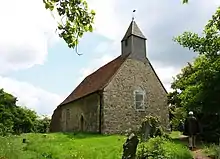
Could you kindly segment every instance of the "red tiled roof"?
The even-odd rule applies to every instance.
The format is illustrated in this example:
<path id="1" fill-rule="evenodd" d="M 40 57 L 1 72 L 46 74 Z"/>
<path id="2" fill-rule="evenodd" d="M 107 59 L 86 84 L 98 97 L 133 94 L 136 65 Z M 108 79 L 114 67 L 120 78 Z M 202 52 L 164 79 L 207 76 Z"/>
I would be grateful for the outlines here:
<path id="1" fill-rule="evenodd" d="M 112 77 L 117 71 L 120 67 L 123 62 L 125 61 L 126 57 L 124 57 L 120 56 L 103 66 L 93 73 L 87 76 L 76 88 L 60 105 L 63 105 L 74 101 L 78 99 L 102 89 L 106 86 L 111 79 Z"/>

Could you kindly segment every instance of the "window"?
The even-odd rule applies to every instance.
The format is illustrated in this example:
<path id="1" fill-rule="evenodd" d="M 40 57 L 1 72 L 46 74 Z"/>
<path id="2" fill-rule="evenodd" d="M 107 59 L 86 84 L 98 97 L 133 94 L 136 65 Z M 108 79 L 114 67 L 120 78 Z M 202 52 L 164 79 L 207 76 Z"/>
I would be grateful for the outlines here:
<path id="1" fill-rule="evenodd" d="M 144 100 L 145 92 L 143 91 L 134 91 L 134 99 L 135 109 L 138 110 L 144 110 L 145 108 L 144 104 Z"/>

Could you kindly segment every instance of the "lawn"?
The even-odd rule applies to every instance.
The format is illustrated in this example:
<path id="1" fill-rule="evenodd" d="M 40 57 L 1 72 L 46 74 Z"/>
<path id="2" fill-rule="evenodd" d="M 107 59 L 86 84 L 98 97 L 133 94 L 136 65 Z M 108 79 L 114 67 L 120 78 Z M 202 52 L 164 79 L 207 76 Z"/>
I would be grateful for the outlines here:
<path id="1" fill-rule="evenodd" d="M 122 146 L 126 139 L 126 136 L 115 135 L 107 136 L 109 135 L 87 134 L 59 133 L 43 134 L 38 134 L 30 133 L 28 134 L 24 134 L 17 136 L 0 137 L 0 159 L 121 159 L 123 149 Z M 163 149 L 169 153 L 174 155 L 178 154 L 179 155 L 186 156 L 191 153 L 186 149 L 186 144 L 179 140 L 180 134 L 179 132 L 174 132 L 169 135 L 173 140 L 173 142 L 165 142 Z M 153 139 L 152 142 L 146 145 L 152 145 L 153 142 L 158 141 Z M 25 144 L 21 141 L 26 138 L 27 142 Z M 179 152 L 175 153 L 172 152 Z"/>
<path id="2" fill-rule="evenodd" d="M 86 134 L 78 134 L 76 135 L 68 133 L 65 134 L 61 133 L 53 133 L 51 134 L 24 134 L 19 136 L 3 137 L 0 138 L 0 157 L 6 157 L 3 159 L 121 159 L 122 146 L 126 138 L 122 136 L 110 136 Z M 23 138 L 27 138 L 27 143 L 22 143 Z"/>

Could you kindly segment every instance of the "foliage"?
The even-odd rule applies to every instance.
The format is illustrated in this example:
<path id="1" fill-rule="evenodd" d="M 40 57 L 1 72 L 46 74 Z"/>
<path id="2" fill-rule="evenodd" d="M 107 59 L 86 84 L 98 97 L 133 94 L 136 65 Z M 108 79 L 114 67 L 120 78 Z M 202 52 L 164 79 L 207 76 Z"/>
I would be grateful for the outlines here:
<path id="1" fill-rule="evenodd" d="M 58 25 L 57 29 L 59 30 L 59 35 L 68 45 L 68 47 L 73 48 L 77 46 L 79 38 L 83 36 L 84 32 L 88 32 L 88 31 L 92 32 L 93 30 L 92 24 L 94 20 L 95 13 L 93 10 L 89 11 L 87 3 L 85 0 L 43 0 L 46 9 L 49 9 L 50 11 L 54 11 L 58 13 L 58 16 L 61 20 L 58 21 Z"/>
<path id="2" fill-rule="evenodd" d="M 198 54 L 197 58 L 192 63 L 188 63 L 188 65 L 182 69 L 180 73 L 175 77 L 173 82 L 171 86 L 174 91 L 168 95 L 169 103 L 174 105 L 177 107 L 182 107 L 183 110 L 188 111 L 192 110 L 199 116 L 202 125 L 204 126 L 204 122 L 211 116 L 220 115 L 220 106 L 219 108 L 220 100 L 219 96 L 220 92 L 220 29 L 220 6 L 216 12 L 208 22 L 203 31 L 202 35 L 190 32 L 185 32 L 181 35 L 173 39 L 178 43 L 184 47 L 186 47 Z M 210 136 L 211 138 L 210 134 L 214 134 L 216 139 L 219 137 L 220 131 L 214 121 L 203 130 L 203 135 L 207 140 Z M 220 118 L 217 118 L 216 123 L 220 123 Z"/>
<path id="3" fill-rule="evenodd" d="M 208 146 L 203 150 L 206 155 L 212 157 L 213 158 L 217 158 L 218 159 L 220 156 L 220 146 L 218 145 L 212 144 Z"/>
<path id="4" fill-rule="evenodd" d="M 180 122 L 184 122 L 186 117 L 187 116 L 186 111 L 183 107 L 178 107 L 180 108 L 175 108 L 172 113 L 173 113 L 173 117 L 171 121 L 173 130 L 178 130 L 179 132 L 179 128 L 180 124 L 183 124 Z"/>
<path id="5" fill-rule="evenodd" d="M 138 136 L 140 136 L 141 140 L 142 141 L 150 137 L 161 136 L 165 135 L 164 134 L 163 127 L 162 129 L 161 124 L 159 118 L 156 116 L 149 115 L 145 117 L 142 121 L 141 126 L 138 131 Z M 147 134 L 146 133 L 147 128 L 149 131 L 149 135 Z M 149 136 L 146 136 L 147 135 Z"/>
<path id="6" fill-rule="evenodd" d="M 0 135 L 4 136 L 10 134 L 16 134 L 34 132 L 45 132 L 49 125 L 50 121 L 48 118 L 39 119 L 36 112 L 25 107 L 17 106 L 16 103 L 17 99 L 12 95 L 8 93 L 4 92 L 4 90 L 0 88 Z"/>
<path id="7" fill-rule="evenodd" d="M 187 159 L 193 158 L 191 153 L 190 152 L 187 148 L 180 144 L 176 144 L 170 140 L 164 138 L 158 137 L 154 138 L 152 138 L 147 142 L 143 142 L 139 144 L 137 152 L 137 159 L 172 159 L 176 158 Z"/>
<path id="8" fill-rule="evenodd" d="M 117 136 L 115 135 L 111 136 L 95 134 L 84 134 L 62 133 L 52 133 L 44 135 L 44 134 L 31 133 L 27 134 L 23 134 L 18 136 L 14 136 L 0 137 L 0 158 L 3 157 L 11 159 L 47 159 L 51 158 L 56 159 L 87 159 L 91 158 L 98 159 L 121 159 L 122 153 L 122 146 L 125 140 L 125 136 Z M 29 142 L 25 143 L 26 144 L 22 143 L 22 138 L 26 138 Z"/>
<path id="9" fill-rule="evenodd" d="M 39 118 L 36 120 L 35 127 L 35 132 L 42 133 L 47 133 L 49 130 L 51 119 L 46 116 L 43 116 L 43 118 Z"/>
<path id="10" fill-rule="evenodd" d="M 205 27 L 203 34 L 204 35 L 200 37 L 197 33 L 186 32 L 179 36 L 174 40 L 184 47 L 187 47 L 200 54 L 195 60 L 193 64 L 189 64 L 184 68 L 183 68 L 181 73 L 177 75 L 173 82 L 171 87 L 177 92 L 173 98 L 181 100 L 180 104 L 177 104 L 197 112 L 202 112 L 206 111 L 211 112 L 219 112 L 220 110 L 218 106 L 220 102 L 220 99 L 218 95 L 220 91 L 220 83 L 218 82 L 220 79 L 220 58 L 219 54 L 220 50 L 220 38 L 219 34 L 220 24 L 220 6 L 217 11 L 213 16 L 213 17 L 208 23 Z"/>
<path id="11" fill-rule="evenodd" d="M 186 3 L 188 3 L 188 0 L 183 0 L 183 4 Z"/>
<path id="12" fill-rule="evenodd" d="M 220 49 L 220 37 L 219 33 L 220 29 L 220 7 L 219 7 L 216 12 L 212 17 L 212 18 L 205 27 L 204 31 L 203 32 L 203 36 L 199 36 L 198 34 L 190 32 L 185 32 L 181 35 L 175 38 L 175 42 L 176 40 L 179 44 L 192 50 L 195 52 L 197 52 L 201 55 L 206 55 L 210 60 L 210 58 L 214 60 L 218 57 Z"/>

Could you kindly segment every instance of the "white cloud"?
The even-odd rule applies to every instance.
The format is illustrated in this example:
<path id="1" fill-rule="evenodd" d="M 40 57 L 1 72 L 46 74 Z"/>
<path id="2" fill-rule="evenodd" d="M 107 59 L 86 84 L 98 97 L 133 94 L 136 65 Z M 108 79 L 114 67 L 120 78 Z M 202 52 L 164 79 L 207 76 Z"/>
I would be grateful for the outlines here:
<path id="1" fill-rule="evenodd" d="M 90 8 L 95 10 L 96 14 L 95 21 L 95 31 L 100 34 L 114 40 L 120 40 L 124 34 L 132 17 L 132 12 L 135 8 L 136 13 L 134 14 L 135 18 L 139 25 L 146 30 L 150 31 L 154 28 L 163 23 L 175 24 L 180 25 L 176 28 L 184 27 L 186 29 L 197 29 L 200 25 L 207 21 L 207 19 L 211 18 L 210 13 L 214 13 L 214 12 L 218 5 L 220 5 L 220 0 L 205 1 L 207 0 L 198 0 L 190 1 L 189 4 L 184 5 L 179 1 L 174 0 L 169 3 L 158 0 L 150 1 L 143 0 L 135 1 L 131 1 L 123 0 L 119 1 L 115 0 L 88 0 Z M 197 22 L 195 24 L 195 18 L 197 18 Z M 176 22 L 181 22 L 181 26 L 179 23 Z"/>
<path id="2" fill-rule="evenodd" d="M 170 66 L 165 67 L 161 66 L 161 64 L 157 62 L 153 62 L 155 61 L 151 62 L 151 63 L 153 66 L 155 70 L 155 71 L 160 79 L 164 86 L 168 92 L 172 91 L 172 89 L 170 87 L 172 80 L 172 78 L 176 76 L 179 72 L 180 74 L 180 69 L 182 68 L 177 68 Z"/>
<path id="3" fill-rule="evenodd" d="M 48 46 L 52 44 L 57 39 L 55 35 L 55 30 L 56 24 L 49 12 L 45 9 L 42 1 L 36 0 L 14 0 L 8 1 L 0 0 L 1 4 L 0 9 L 0 16 L 1 22 L 0 31 L 0 67 L 0 74 L 13 70 L 28 68 L 36 64 L 43 64 L 46 59 Z"/>
<path id="4" fill-rule="evenodd" d="M 50 12 L 46 11 L 42 0 L 14 0 L 8 1 L 0 0 L 1 4 L 0 9 L 0 17 L 1 21 L 0 32 L 0 75 L 12 71 L 16 71 L 22 69 L 26 69 L 31 67 L 37 64 L 42 64 L 45 62 L 48 52 L 48 48 L 55 43 L 59 39 L 55 32 L 56 24 L 52 17 Z M 47 91 L 30 84 L 30 83 L 18 81 L 7 77 L 0 76 L 0 88 L 4 88 L 6 92 L 8 92 L 19 98 L 18 99 L 18 104 L 26 106 L 29 108 L 34 109 L 37 113 L 51 115 L 55 107 L 60 103 L 62 98 L 58 95 Z"/>
<path id="5" fill-rule="evenodd" d="M 42 89 L 30 84 L 26 82 L 17 81 L 17 80 L 11 78 L 5 77 L 0 76 L 0 88 L 4 88 L 5 91 L 13 95 L 18 98 L 18 105 L 25 106 L 29 108 L 34 110 L 41 115 L 45 114 L 47 115 L 51 115 L 56 107 L 56 106 L 62 102 L 61 100 L 63 99 L 62 97 L 56 94 L 48 92 Z"/>
<path id="6" fill-rule="evenodd" d="M 116 16 L 115 9 L 114 9 L 118 3 L 118 1 L 116 0 L 88 0 L 89 5 L 91 9 L 94 9 L 96 13 L 95 20 L 95 31 L 111 39 L 117 39 L 118 35 L 120 35 L 121 27 L 120 19 L 117 17 Z"/>

